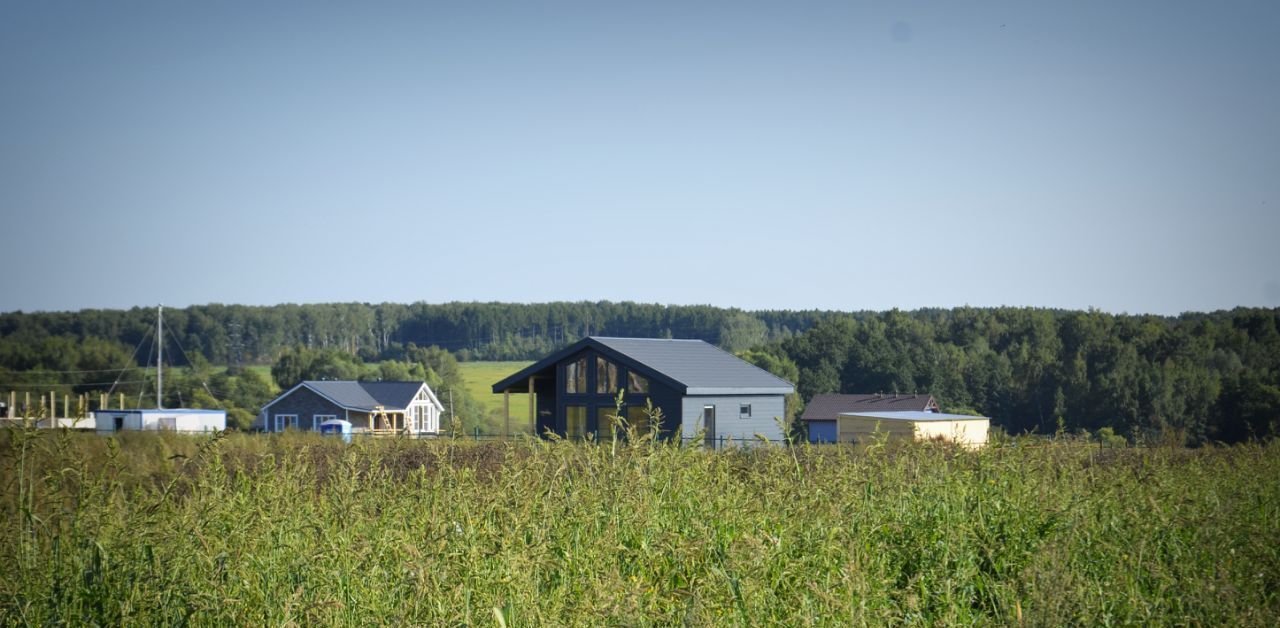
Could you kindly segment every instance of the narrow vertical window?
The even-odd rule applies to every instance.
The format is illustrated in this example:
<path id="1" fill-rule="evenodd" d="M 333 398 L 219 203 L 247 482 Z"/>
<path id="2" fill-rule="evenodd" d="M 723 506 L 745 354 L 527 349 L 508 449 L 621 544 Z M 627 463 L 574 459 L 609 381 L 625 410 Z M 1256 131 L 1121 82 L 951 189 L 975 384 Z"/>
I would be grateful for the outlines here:
<path id="1" fill-rule="evenodd" d="M 597 355 L 596 362 L 596 393 L 601 394 L 613 394 L 618 388 L 618 370 L 616 365 L 610 362 L 603 357 Z"/>
<path id="2" fill-rule="evenodd" d="M 587 378 L 586 370 L 587 368 L 587 360 L 585 356 L 567 364 L 565 368 L 565 392 L 570 394 L 587 393 L 587 388 L 586 384 Z"/>
<path id="3" fill-rule="evenodd" d="M 585 436 L 586 430 L 586 422 L 587 410 L 586 406 L 566 406 L 566 437 L 570 439 L 581 439 Z"/>
<path id="4" fill-rule="evenodd" d="M 628 406 L 626 410 L 626 417 L 628 428 L 633 429 L 638 436 L 646 433 L 650 430 L 649 417 L 645 406 Z"/>
<path id="5" fill-rule="evenodd" d="M 609 407 L 597 407 L 597 434 L 596 439 L 601 442 L 610 442 L 614 440 L 616 436 L 616 409 Z"/>

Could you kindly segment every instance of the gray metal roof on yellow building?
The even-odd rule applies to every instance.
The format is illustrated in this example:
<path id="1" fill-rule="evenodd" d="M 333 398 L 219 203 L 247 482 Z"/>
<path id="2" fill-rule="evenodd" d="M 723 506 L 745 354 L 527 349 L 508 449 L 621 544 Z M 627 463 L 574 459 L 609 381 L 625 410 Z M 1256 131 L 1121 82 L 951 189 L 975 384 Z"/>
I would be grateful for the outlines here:
<path id="1" fill-rule="evenodd" d="M 951 421 L 974 420 L 990 420 L 986 416 L 949 414 L 921 411 L 890 411 L 868 412 L 855 411 L 840 413 L 840 417 L 857 417 L 890 420 L 921 421 Z"/>

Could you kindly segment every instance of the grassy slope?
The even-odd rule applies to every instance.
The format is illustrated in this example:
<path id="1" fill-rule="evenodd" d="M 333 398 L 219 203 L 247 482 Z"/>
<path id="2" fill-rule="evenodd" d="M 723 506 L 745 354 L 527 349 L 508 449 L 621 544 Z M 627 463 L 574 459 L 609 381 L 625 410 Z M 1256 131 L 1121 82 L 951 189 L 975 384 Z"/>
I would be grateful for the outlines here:
<path id="1" fill-rule="evenodd" d="M 494 362 L 486 361 L 460 362 L 461 371 L 465 380 L 466 388 L 473 398 L 482 405 L 491 417 L 500 417 L 503 409 L 503 396 L 491 393 L 492 384 L 516 372 L 532 363 L 528 361 Z M 527 395 L 514 393 L 511 397 L 511 415 L 513 424 L 528 425 L 528 406 Z"/>
<path id="2" fill-rule="evenodd" d="M 222 441 L 130 432 L 118 440 L 46 431 L 0 433 L 0 534 L 0 623 L 263 625 L 332 624 L 492 625 L 499 614 L 508 625 L 886 625 L 1275 625 L 1280 605 L 1280 443 L 1220 449 L 1100 449 L 1091 445 L 1018 443 L 969 453 L 931 445 L 858 451 L 838 446 L 714 453 L 691 448 L 539 442 L 360 441 L 351 446 L 313 435 L 231 436 Z"/>

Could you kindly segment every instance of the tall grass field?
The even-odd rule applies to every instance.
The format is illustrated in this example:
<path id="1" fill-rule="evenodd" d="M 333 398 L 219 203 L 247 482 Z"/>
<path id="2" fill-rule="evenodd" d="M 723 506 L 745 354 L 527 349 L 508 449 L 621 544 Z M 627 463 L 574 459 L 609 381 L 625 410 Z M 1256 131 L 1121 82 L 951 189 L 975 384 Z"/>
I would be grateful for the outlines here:
<path id="1" fill-rule="evenodd" d="M 637 440 L 608 444 L 520 440 L 506 442 L 367 440 L 352 444 L 307 434 L 207 437 L 128 432 L 112 438 L 55 431 L 12 429 L 0 433 L 0 620 L 5 624 L 371 625 L 376 624 L 543 626 L 547 625 L 1277 625 L 1280 601 L 1280 443 L 1199 449 L 1101 449 L 1096 445 L 1011 442 L 972 452 L 929 443 L 907 446 L 765 448 L 716 452 Z"/>

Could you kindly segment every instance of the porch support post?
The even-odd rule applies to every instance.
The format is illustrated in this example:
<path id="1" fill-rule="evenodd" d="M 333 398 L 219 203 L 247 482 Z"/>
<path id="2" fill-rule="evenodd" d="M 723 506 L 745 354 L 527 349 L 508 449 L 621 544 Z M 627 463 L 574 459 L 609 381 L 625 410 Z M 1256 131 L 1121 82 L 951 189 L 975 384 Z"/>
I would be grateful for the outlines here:
<path id="1" fill-rule="evenodd" d="M 504 393 L 504 437 L 508 436 L 510 432 L 510 389 L 505 389 L 503 395 Z"/>

